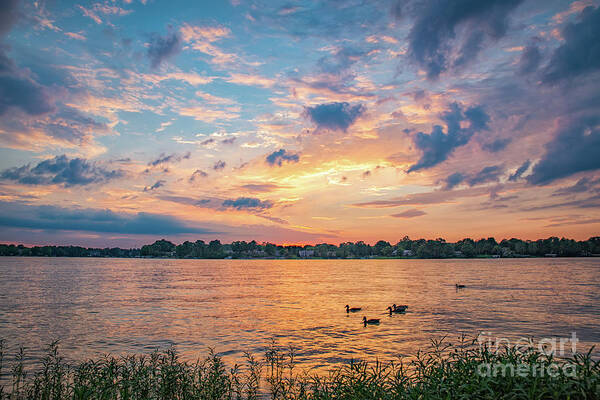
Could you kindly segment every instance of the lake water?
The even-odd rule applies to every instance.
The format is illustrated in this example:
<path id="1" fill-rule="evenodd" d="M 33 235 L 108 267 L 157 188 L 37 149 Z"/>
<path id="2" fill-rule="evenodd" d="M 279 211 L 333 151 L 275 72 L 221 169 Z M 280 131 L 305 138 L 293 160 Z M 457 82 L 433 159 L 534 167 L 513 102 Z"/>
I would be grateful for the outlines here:
<path id="1" fill-rule="evenodd" d="M 70 361 L 107 353 L 140 353 L 175 346 L 186 360 L 206 355 L 209 346 L 230 362 L 242 360 L 244 351 L 261 353 L 273 338 L 280 345 L 293 345 L 303 366 L 320 368 L 353 359 L 393 359 L 400 355 L 409 355 L 428 346 L 431 339 L 446 335 L 453 340 L 464 334 L 474 336 L 483 331 L 494 337 L 569 337 L 575 331 L 579 339 L 578 350 L 583 351 L 594 345 L 600 345 L 600 259 L 384 260 L 182 260 L 147 259 L 0 258 L 0 338 L 5 338 L 10 354 L 21 344 L 32 361 L 40 356 L 48 343 L 58 338 L 62 352 Z M 408 313 L 389 317 L 385 308 L 392 303 L 409 305 Z M 363 327 L 362 316 L 381 319 L 381 325 Z M 347 305 L 364 308 L 362 312 L 348 315 L 343 307 Z M 465 289 L 456 291 L 456 281 L 466 285 Z"/>

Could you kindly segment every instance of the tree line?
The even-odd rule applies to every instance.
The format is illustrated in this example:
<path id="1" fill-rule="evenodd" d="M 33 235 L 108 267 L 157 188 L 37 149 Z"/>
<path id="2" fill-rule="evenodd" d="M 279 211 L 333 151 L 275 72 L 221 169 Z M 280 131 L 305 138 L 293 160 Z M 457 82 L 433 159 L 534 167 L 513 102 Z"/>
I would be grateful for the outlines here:
<path id="1" fill-rule="evenodd" d="M 546 256 L 573 257 L 600 256 L 600 236 L 592 237 L 584 241 L 554 237 L 532 241 L 513 238 L 497 242 L 493 237 L 476 240 L 468 238 L 452 243 L 440 238 L 433 240 L 420 239 L 412 240 L 407 235 L 395 244 L 381 240 L 373 245 L 361 241 L 355 242 L 345 242 L 338 245 L 324 243 L 313 245 L 278 245 L 271 243 L 264 243 L 240 241 L 224 244 L 217 240 L 206 242 L 200 239 L 194 242 L 186 241 L 178 245 L 164 239 L 158 240 L 151 244 L 145 245 L 140 248 L 127 249 L 115 248 L 88 248 L 77 246 L 41 246 L 27 247 L 22 245 L 0 244 L 0 256 L 76 257 L 120 257 L 124 258 L 145 257 L 168 258 L 200 258 L 204 259 L 243 258 L 367 258 L 388 257 L 411 258 L 461 258 L 484 257 L 542 257 Z"/>

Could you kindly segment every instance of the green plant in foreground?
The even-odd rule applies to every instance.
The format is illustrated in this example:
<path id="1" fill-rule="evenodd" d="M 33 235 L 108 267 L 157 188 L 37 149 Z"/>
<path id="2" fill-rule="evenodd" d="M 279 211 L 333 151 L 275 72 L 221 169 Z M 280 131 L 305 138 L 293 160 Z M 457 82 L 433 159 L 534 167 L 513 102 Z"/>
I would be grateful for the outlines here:
<path id="1" fill-rule="evenodd" d="M 312 400 L 427 399 L 600 399 L 600 362 L 592 359 L 591 352 L 563 359 L 557 359 L 533 349 L 520 352 L 515 348 L 505 347 L 498 352 L 463 340 L 458 345 L 452 345 L 444 341 L 434 342 L 431 350 L 418 352 L 414 358 L 392 362 L 357 362 L 333 367 L 328 374 L 314 374 L 297 371 L 295 349 L 283 349 L 271 343 L 261 361 L 246 353 L 246 363 L 229 368 L 220 357 L 212 352 L 204 359 L 192 363 L 180 361 L 175 348 L 147 355 L 109 356 L 69 366 L 59 354 L 57 343 L 52 343 L 38 370 L 30 375 L 25 372 L 23 349 L 14 357 L 10 374 L 4 371 L 4 342 L 0 341 L 0 383 L 0 400 L 41 399 L 200 399 L 204 400 L 265 399 Z"/>

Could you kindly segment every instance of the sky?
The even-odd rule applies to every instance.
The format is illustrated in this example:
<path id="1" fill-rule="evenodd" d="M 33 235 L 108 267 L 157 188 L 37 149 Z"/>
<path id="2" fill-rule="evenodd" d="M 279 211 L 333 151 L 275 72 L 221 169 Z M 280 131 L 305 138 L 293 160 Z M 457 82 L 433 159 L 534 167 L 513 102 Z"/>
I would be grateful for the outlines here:
<path id="1" fill-rule="evenodd" d="M 160 0 L 51 1 L 5 0 L 0 3 L 0 242 L 9 243 L 132 247 L 163 238 L 179 243 L 185 240 L 254 240 L 287 244 L 396 241 L 404 237 L 454 240 L 486 237 L 535 239 L 558 235 L 582 240 L 600 234 L 600 2 L 596 0 L 376 0 L 319 1 L 235 0 L 228 1 Z"/>

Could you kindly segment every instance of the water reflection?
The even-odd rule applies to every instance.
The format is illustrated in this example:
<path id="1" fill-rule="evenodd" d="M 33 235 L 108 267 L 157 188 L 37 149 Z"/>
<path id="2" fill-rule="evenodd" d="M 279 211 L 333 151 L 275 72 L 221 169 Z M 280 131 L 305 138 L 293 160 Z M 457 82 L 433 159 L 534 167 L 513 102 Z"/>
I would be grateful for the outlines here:
<path id="1" fill-rule="evenodd" d="M 2 258 L 0 262 L 0 335 L 12 349 L 22 343 L 30 356 L 36 358 L 51 340 L 60 339 L 62 352 L 71 360 L 107 353 L 144 352 L 175 345 L 186 359 L 205 355 L 209 346 L 222 353 L 230 361 L 240 361 L 244 351 L 261 352 L 273 337 L 282 345 L 294 345 L 299 359 L 305 366 L 320 367 L 332 362 L 361 358 L 394 358 L 401 354 L 411 354 L 428 344 L 430 339 L 448 335 L 455 338 L 463 332 L 473 336 L 482 331 L 509 338 L 558 336 L 567 337 L 576 330 L 582 350 L 600 342 L 600 259 L 447 260 L 323 260 L 305 261 L 283 260 L 165 260 Z M 405 313 L 389 313 L 387 307 L 394 303 L 410 305 Z M 379 325 L 364 327 L 362 317 L 382 319 Z M 346 313 L 345 304 L 363 309 L 355 313 Z M 454 285 L 458 282 L 466 286 L 458 290 Z"/>

